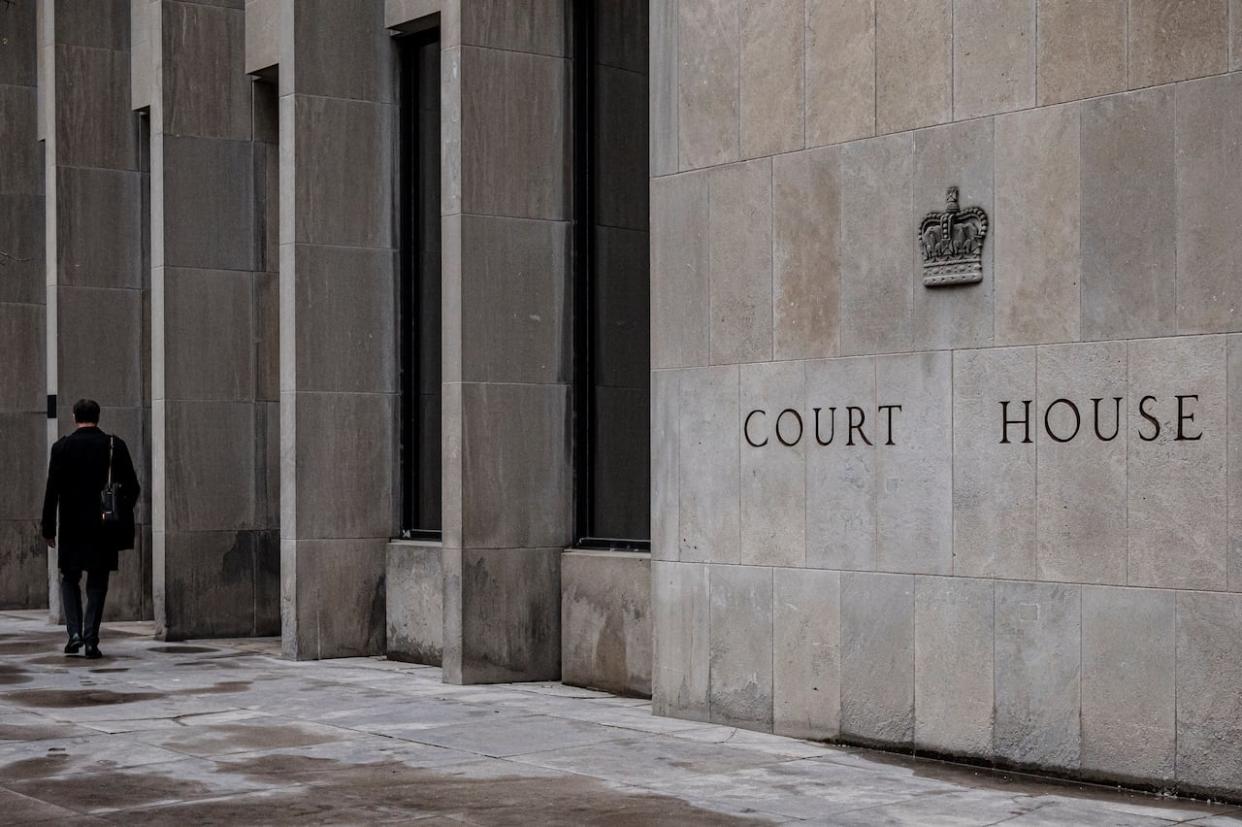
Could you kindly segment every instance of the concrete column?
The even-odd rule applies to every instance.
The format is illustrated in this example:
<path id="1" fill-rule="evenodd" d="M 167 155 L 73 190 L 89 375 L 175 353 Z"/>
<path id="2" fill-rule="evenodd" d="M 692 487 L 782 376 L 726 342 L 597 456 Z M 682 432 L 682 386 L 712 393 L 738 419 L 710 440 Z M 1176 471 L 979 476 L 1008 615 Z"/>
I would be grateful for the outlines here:
<path id="1" fill-rule="evenodd" d="M 239 5 L 155 0 L 148 12 L 152 178 L 151 185 L 153 392 L 154 583 L 157 633 L 165 638 L 277 634 L 279 562 L 273 459 L 267 443 L 276 443 L 276 387 L 269 357 L 276 349 L 275 261 L 268 261 L 263 205 L 268 171 L 275 168 L 274 94 L 265 107 L 261 88 L 244 73 L 245 11 Z"/>
<path id="2" fill-rule="evenodd" d="M 569 189 L 569 67 L 568 2 L 529 4 L 452 0 L 442 5 L 443 354 L 443 467 L 444 678 L 454 684 L 559 678 L 560 671 L 560 557 L 572 537 L 570 208 Z"/>
<path id="3" fill-rule="evenodd" d="M 59 396 L 59 417 L 47 426 L 49 440 L 73 429 L 71 406 L 80 397 L 95 398 L 101 406 L 103 428 L 126 439 L 143 480 L 149 480 L 143 374 L 144 310 L 142 168 L 137 120 L 130 107 L 130 6 L 121 0 L 85 3 L 52 0 L 40 4 L 40 120 L 44 141 L 46 229 L 47 392 Z M 143 502 L 138 511 L 139 534 L 136 549 L 120 554 L 120 571 L 113 577 L 105 619 L 134 619 L 151 616 L 149 510 Z M 50 612 L 53 623 L 60 617 L 54 553 L 49 560 Z"/>
<path id="4" fill-rule="evenodd" d="M 396 410 L 395 285 L 393 239 L 393 141 L 397 128 L 392 93 L 393 47 L 384 26 L 384 1 L 282 0 L 279 25 L 280 232 L 281 599 L 282 643 L 285 656 L 301 659 L 382 653 L 385 635 L 385 545 L 395 531 L 394 503 Z"/>
<path id="5" fill-rule="evenodd" d="M 37 24 L 35 0 L 0 5 L 0 29 L 8 39 L 0 47 L 0 200 L 0 353 L 6 354 L 0 361 L 0 466 L 8 470 L 9 483 L 0 488 L 0 572 L 0 608 L 34 608 L 46 606 L 46 552 L 39 525 L 43 472 L 46 460 L 45 389 L 45 297 L 42 248 L 44 214 L 43 175 L 36 125 Z"/>

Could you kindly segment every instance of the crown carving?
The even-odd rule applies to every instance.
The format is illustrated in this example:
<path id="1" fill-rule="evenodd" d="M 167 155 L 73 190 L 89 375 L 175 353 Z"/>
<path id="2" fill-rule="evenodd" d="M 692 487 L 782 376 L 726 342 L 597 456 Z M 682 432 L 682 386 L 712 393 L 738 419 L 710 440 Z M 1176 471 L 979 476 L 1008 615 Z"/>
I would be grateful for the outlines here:
<path id="1" fill-rule="evenodd" d="M 981 207 L 960 208 L 958 187 L 947 188 L 945 211 L 931 212 L 921 222 L 917 236 L 923 257 L 923 284 L 928 287 L 976 283 L 982 281 L 982 252 L 988 229 L 988 217 Z"/>

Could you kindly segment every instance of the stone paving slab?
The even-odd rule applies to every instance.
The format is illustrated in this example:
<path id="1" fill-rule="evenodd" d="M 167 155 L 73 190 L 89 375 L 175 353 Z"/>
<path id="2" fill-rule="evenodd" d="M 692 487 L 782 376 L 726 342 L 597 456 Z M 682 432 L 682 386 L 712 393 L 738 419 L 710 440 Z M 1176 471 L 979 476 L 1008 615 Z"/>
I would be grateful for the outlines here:
<path id="1" fill-rule="evenodd" d="M 547 683 L 462 687 L 442 684 L 440 669 L 370 658 L 298 663 L 282 660 L 276 640 L 203 641 L 169 644 L 154 640 L 150 624 L 105 625 L 101 661 L 62 656 L 63 632 L 47 625 L 42 612 L 0 612 L 0 822 L 7 824 L 211 824 L 624 825 L 808 824 L 821 825 L 1197 825 L 1204 827 L 1242 826 L 1242 807 L 1159 797 L 790 739 L 699 722 L 655 717 L 648 701 Z"/>

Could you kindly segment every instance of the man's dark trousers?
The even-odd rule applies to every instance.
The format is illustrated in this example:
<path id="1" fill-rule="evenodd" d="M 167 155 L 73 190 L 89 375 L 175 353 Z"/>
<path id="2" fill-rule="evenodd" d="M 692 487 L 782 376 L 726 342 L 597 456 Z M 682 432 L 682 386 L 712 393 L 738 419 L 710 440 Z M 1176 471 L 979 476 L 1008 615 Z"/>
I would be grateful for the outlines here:
<path id="1" fill-rule="evenodd" d="M 109 572 L 106 568 L 87 571 L 86 588 L 86 606 L 84 618 L 80 587 L 82 569 L 70 569 L 61 571 L 61 589 L 62 605 L 69 636 L 79 635 L 86 644 L 99 644 L 99 634 L 109 581 Z"/>

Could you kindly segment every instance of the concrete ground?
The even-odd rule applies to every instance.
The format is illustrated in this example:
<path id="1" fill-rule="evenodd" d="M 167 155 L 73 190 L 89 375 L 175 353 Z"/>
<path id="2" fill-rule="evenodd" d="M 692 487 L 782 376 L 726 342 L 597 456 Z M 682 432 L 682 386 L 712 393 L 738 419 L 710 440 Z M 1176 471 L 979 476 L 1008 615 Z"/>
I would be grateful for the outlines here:
<path id="1" fill-rule="evenodd" d="M 370 658 L 297 663 L 280 660 L 276 640 L 164 643 L 152 639 L 150 624 L 110 624 L 103 633 L 103 660 L 62 656 L 63 632 L 47 625 L 44 613 L 0 612 L 0 823 L 247 824 L 535 824 L 682 825 L 786 823 L 838 825 L 1242 825 L 1242 809 L 1065 784 L 747 732 L 726 727 L 651 716 L 650 703 L 547 683 L 458 688 L 440 683 L 440 670 Z"/>

